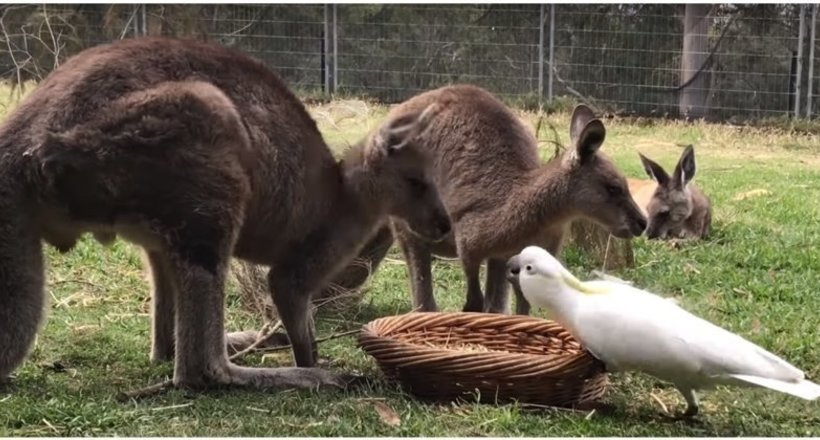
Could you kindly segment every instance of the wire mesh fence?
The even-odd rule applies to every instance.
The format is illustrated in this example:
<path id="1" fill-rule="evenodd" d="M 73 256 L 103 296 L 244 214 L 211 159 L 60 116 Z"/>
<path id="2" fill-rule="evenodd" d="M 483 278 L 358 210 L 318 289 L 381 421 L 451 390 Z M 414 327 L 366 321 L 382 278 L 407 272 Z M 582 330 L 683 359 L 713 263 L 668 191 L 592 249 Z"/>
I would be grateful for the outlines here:
<path id="1" fill-rule="evenodd" d="M 248 52 L 277 71 L 297 92 L 305 94 L 328 93 L 360 96 L 395 103 L 424 90 L 451 83 L 470 83 L 482 86 L 514 103 L 526 105 L 551 104 L 566 97 L 591 103 L 603 110 L 627 114 L 679 116 L 692 114 L 721 120 L 787 116 L 816 116 L 820 107 L 820 71 L 817 6 L 790 4 L 726 4 L 691 6 L 666 4 L 546 5 L 531 4 L 431 5 L 366 4 L 348 5 L 183 5 L 8 5 L 0 6 L 0 75 L 11 80 L 41 79 L 64 59 L 86 47 L 123 38 L 146 35 L 170 35 L 212 40 Z"/>
<path id="2" fill-rule="evenodd" d="M 373 96 L 383 100 L 399 101 L 421 91 L 451 82 L 468 82 L 487 88 L 507 97 L 533 95 L 538 91 L 539 65 L 539 5 L 499 5 L 491 8 L 456 5 L 390 5 L 374 7 L 337 7 L 339 36 L 338 55 L 338 90 Z"/>

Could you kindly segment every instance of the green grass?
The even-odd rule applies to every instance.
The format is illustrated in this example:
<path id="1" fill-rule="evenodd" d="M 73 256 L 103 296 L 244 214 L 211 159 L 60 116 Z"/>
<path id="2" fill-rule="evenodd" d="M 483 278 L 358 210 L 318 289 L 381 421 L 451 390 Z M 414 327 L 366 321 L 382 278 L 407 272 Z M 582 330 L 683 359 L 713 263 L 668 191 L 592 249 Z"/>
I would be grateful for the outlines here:
<path id="1" fill-rule="evenodd" d="M 173 366 L 149 364 L 149 294 L 137 248 L 119 241 L 108 250 L 88 239 L 64 256 L 48 248 L 49 316 L 30 355 L 11 383 L 0 390 L 0 435 L 249 436 L 719 436 L 820 436 L 820 404 L 761 390 L 720 389 L 702 394 L 702 415 L 697 422 L 671 422 L 663 418 L 654 394 L 674 412 L 682 409 L 683 401 L 672 387 L 638 374 L 616 375 L 605 399 L 614 409 L 609 413 L 578 413 L 556 410 L 530 411 L 516 405 L 436 405 L 420 403 L 394 387 L 378 382 L 373 388 L 349 392 L 223 390 L 201 393 L 173 391 L 137 402 L 118 403 L 116 393 L 162 380 L 170 376 Z M 696 181 L 711 196 L 715 207 L 713 236 L 704 242 L 675 249 L 663 243 L 635 239 L 636 267 L 614 273 L 658 293 L 677 297 L 686 308 L 777 353 L 806 371 L 809 377 L 820 381 L 820 263 L 817 256 L 820 245 L 820 146 L 817 137 L 783 129 L 733 128 L 707 124 L 612 119 L 606 122 L 609 132 L 603 151 L 612 156 L 627 175 L 643 176 L 636 152 L 641 151 L 671 169 L 682 149 L 677 144 L 695 143 L 698 165 Z M 410 311 L 409 288 L 404 265 L 395 251 L 369 283 L 361 306 L 343 316 L 323 313 L 318 320 L 319 336 L 356 328 L 374 318 Z M 379 123 L 387 109 L 359 101 L 325 103 L 313 110 L 330 145 L 340 151 Z M 373 360 L 356 347 L 353 336 L 322 343 L 321 357 L 334 360 L 333 368 L 382 377 Z M 434 270 L 437 299 L 444 310 L 459 310 L 464 300 L 464 279 L 457 263 L 436 260 Z M 234 330 L 258 327 L 261 321 L 242 308 L 234 288 L 230 290 L 227 328 Z M 249 356 L 242 362 L 250 365 L 291 366 L 290 354 L 284 352 L 271 357 Z M 396 428 L 383 423 L 374 407 L 374 399 L 380 399 L 399 414 L 402 423 Z M 554 125 L 562 143 L 567 144 L 567 113 L 545 115 L 542 126 Z M 583 278 L 593 269 L 579 252 L 567 252 L 568 267 Z M 540 139 L 551 139 L 551 130 L 541 130 Z M 551 155 L 551 145 L 543 143 L 543 156 Z M 535 126 L 536 116 L 521 113 Z"/>

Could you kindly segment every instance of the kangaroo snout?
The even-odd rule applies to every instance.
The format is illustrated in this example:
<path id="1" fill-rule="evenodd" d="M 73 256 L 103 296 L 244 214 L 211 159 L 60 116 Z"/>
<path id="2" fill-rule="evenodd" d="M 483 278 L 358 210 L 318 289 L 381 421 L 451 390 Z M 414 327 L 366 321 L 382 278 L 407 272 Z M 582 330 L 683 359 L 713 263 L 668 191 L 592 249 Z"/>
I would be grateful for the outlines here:
<path id="1" fill-rule="evenodd" d="M 513 256 L 507 261 L 506 266 L 507 270 L 506 275 L 507 280 L 513 283 L 517 282 L 518 276 L 520 272 L 520 265 L 518 260 L 518 256 Z"/>
<path id="2" fill-rule="evenodd" d="M 647 220 L 644 218 L 638 218 L 630 221 L 617 229 L 611 231 L 612 235 L 618 238 L 625 239 L 630 239 L 639 236 L 643 233 L 646 228 L 647 224 Z"/>
<path id="3" fill-rule="evenodd" d="M 438 233 L 439 240 L 438 241 L 442 240 L 448 236 L 452 229 L 451 223 L 449 217 L 440 217 L 435 220 L 435 228 Z"/>
<path id="4" fill-rule="evenodd" d="M 666 234 L 662 227 L 658 226 L 657 222 L 653 223 L 655 224 L 649 226 L 646 230 L 646 238 L 650 240 L 659 239 L 665 238 Z"/>
<path id="5" fill-rule="evenodd" d="M 632 232 L 634 236 L 638 236 L 642 234 L 646 230 L 647 224 L 647 219 L 641 215 L 641 217 L 635 220 L 632 225 Z"/>
<path id="6" fill-rule="evenodd" d="M 627 211 L 626 215 L 621 227 L 616 230 L 612 231 L 613 235 L 619 238 L 626 239 L 630 239 L 641 235 L 646 229 L 648 224 L 648 220 L 638 208 L 636 204 L 633 208 Z"/>
<path id="7" fill-rule="evenodd" d="M 450 234 L 452 230 L 452 226 L 449 217 L 444 214 L 439 213 L 431 216 L 427 216 L 424 221 L 417 221 L 412 223 L 408 221 L 402 222 L 412 234 L 426 241 L 437 243 L 446 239 Z"/>

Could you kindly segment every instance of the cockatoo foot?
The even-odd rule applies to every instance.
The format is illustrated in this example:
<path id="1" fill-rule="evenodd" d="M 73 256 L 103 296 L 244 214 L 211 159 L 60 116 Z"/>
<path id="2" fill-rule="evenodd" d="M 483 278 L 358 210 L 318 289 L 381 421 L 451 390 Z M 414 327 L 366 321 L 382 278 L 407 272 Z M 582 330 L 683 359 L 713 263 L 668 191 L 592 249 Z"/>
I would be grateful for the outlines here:
<path id="1" fill-rule="evenodd" d="M 699 411 L 699 407 L 697 406 L 689 406 L 685 412 L 682 415 L 683 418 L 692 418 L 698 415 Z"/>
<path id="2" fill-rule="evenodd" d="M 670 421 L 678 422 L 679 421 L 689 421 L 696 420 L 696 417 L 699 412 L 699 407 L 687 407 L 687 409 L 683 412 L 675 414 L 670 414 L 666 413 L 662 414 L 662 417 Z"/>
<path id="3" fill-rule="evenodd" d="M 690 388 L 684 387 L 677 387 L 685 399 L 687 403 L 687 408 L 681 415 L 675 416 L 676 420 L 687 419 L 691 419 L 698 415 L 699 409 L 699 404 L 697 396 L 694 390 Z"/>

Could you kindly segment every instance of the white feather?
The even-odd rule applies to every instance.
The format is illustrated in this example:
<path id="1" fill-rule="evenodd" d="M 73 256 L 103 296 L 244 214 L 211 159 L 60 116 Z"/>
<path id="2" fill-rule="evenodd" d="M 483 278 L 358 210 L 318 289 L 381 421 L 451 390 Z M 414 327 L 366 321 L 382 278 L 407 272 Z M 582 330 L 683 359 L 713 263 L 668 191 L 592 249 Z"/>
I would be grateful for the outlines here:
<path id="1" fill-rule="evenodd" d="M 797 382 L 787 382 L 754 376 L 742 375 L 731 375 L 732 377 L 751 384 L 767 388 L 785 393 L 807 400 L 815 400 L 820 398 L 820 386 L 812 382 L 806 380 L 802 380 Z"/>
<path id="2" fill-rule="evenodd" d="M 786 361 L 749 341 L 690 313 L 669 300 L 632 286 L 619 280 L 597 280 L 584 283 L 579 281 L 542 248 L 528 247 L 516 257 L 522 269 L 518 280 L 526 298 L 534 305 L 548 308 L 552 317 L 564 326 L 595 356 L 602 360 L 610 371 L 638 370 L 673 383 L 683 392 L 699 389 L 707 389 L 719 384 L 750 385 L 768 388 L 811 400 L 820 398 L 820 386 L 806 380 L 803 372 Z"/>
<path id="3" fill-rule="evenodd" d="M 664 379 L 676 382 L 683 381 L 692 385 L 716 383 L 722 382 L 721 376 L 740 374 L 790 381 L 803 379 L 803 373 L 785 361 L 741 337 L 687 312 L 672 302 L 629 286 L 596 280 L 595 285 L 607 283 L 611 293 L 581 295 L 579 308 L 571 324 L 580 340 L 593 351 L 602 355 L 605 362 L 619 369 L 640 369 Z"/>
<path id="4" fill-rule="evenodd" d="M 608 281 L 616 282 L 629 285 L 634 284 L 630 282 L 617 277 L 598 270 L 592 270 L 592 275 L 593 275 L 601 280 Z"/>

